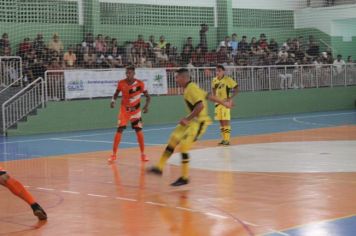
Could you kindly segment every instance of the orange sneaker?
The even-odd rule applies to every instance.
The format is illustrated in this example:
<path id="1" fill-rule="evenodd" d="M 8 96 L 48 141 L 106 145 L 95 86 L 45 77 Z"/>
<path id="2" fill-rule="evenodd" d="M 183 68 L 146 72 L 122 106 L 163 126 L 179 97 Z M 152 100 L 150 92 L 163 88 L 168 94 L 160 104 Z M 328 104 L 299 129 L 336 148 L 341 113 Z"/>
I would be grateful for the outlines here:
<path id="1" fill-rule="evenodd" d="M 117 155 L 112 154 L 108 159 L 108 162 L 115 162 L 117 158 Z"/>
<path id="2" fill-rule="evenodd" d="M 141 154 L 141 161 L 145 162 L 149 161 L 148 157 L 144 154 Z"/>

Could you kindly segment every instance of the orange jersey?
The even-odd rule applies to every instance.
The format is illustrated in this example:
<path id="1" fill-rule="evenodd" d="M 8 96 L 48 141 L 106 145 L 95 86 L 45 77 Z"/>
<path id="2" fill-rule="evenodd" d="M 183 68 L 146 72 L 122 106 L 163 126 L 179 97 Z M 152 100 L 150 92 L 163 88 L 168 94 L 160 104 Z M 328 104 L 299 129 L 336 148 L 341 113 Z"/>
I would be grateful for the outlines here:
<path id="1" fill-rule="evenodd" d="M 128 85 L 127 80 L 122 80 L 118 82 L 117 89 L 118 90 L 122 93 L 122 97 L 121 106 L 125 107 L 126 109 L 131 111 L 136 110 L 140 110 L 140 101 L 142 93 L 146 92 L 144 83 L 142 81 L 135 79 L 133 83 Z"/>

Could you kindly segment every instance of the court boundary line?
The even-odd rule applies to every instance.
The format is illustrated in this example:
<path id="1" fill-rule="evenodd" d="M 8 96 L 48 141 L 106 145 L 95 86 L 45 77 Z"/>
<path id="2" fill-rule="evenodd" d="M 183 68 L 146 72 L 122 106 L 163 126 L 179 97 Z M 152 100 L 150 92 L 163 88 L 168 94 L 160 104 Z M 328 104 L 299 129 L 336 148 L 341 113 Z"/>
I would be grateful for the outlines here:
<path id="1" fill-rule="evenodd" d="M 308 118 L 326 117 L 331 116 L 336 116 L 351 115 L 356 114 L 356 110 L 351 112 L 344 112 L 332 114 L 306 115 L 285 117 L 275 118 L 253 119 L 255 120 L 235 120 L 231 121 L 231 124 L 242 123 L 242 124 L 247 123 L 253 123 L 269 121 L 289 120 L 293 120 L 295 118 L 299 119 Z M 104 132 L 100 133 L 96 133 L 80 135 L 67 136 L 61 137 L 59 136 L 51 138 L 32 139 L 24 140 L 10 141 L 0 142 L 0 145 L 3 144 L 24 143 L 31 142 L 47 141 L 52 139 L 63 138 L 61 139 L 73 138 L 90 137 L 104 135 L 113 134 L 116 132 Z M 175 124 L 174 126 L 170 126 L 159 128 L 144 129 L 143 131 L 146 132 L 165 130 L 173 129 L 177 126 Z M 219 126 L 218 122 L 214 122 L 211 126 Z M 130 130 L 125 132 L 130 133 L 132 133 L 136 131 Z M 57 140 L 52 140 L 55 141 Z"/>

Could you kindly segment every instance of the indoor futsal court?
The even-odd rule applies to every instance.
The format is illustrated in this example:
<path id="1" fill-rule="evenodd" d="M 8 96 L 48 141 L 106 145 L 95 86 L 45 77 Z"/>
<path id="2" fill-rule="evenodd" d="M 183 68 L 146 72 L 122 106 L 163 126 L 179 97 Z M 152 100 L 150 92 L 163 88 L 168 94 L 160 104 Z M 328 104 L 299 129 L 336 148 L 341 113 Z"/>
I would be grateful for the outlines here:
<path id="1" fill-rule="evenodd" d="M 356 236 L 356 0 L 68 0 L 0 0 L 0 236 Z"/>
<path id="2" fill-rule="evenodd" d="M 148 147 L 147 154 L 152 158 L 149 163 L 141 164 L 135 141 L 129 131 L 123 139 L 121 156 L 115 164 L 108 165 L 106 161 L 111 145 L 113 131 L 101 130 L 8 138 L 2 139 L 1 144 L 5 168 L 22 180 L 26 187 L 34 193 L 45 207 L 50 218 L 47 223 L 37 223 L 25 204 L 10 195 L 6 189 L 1 188 L 0 213 L 0 235 L 7 235 L 232 235 L 340 235 L 351 236 L 355 233 L 356 218 L 355 191 L 356 112 L 352 110 L 345 111 L 314 113 L 233 120 L 233 145 L 226 147 L 216 147 L 216 124 L 212 125 L 207 132 L 205 139 L 197 143 L 192 153 L 191 164 L 191 183 L 181 188 L 170 187 L 169 183 L 176 177 L 179 171 L 180 156 L 173 156 L 162 178 L 145 174 L 145 168 L 156 160 L 173 126 L 150 126 L 145 129 Z"/>

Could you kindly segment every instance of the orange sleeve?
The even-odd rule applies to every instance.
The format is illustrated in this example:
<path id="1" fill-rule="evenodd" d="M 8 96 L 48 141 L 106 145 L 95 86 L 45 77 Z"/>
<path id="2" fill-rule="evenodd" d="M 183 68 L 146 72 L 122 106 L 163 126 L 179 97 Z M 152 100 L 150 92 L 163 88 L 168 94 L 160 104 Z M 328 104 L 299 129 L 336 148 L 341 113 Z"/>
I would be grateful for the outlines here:
<path id="1" fill-rule="evenodd" d="M 121 81 L 119 81 L 117 86 L 117 90 L 120 91 L 122 91 L 122 85 Z"/>

